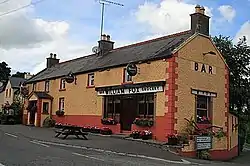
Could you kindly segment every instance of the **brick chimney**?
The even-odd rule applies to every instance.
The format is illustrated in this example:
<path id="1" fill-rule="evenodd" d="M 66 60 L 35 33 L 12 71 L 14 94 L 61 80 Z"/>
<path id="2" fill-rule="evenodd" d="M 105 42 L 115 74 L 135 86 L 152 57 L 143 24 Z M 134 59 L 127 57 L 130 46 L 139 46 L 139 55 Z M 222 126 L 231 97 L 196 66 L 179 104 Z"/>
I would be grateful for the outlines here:
<path id="1" fill-rule="evenodd" d="M 102 53 L 104 54 L 112 50 L 113 48 L 114 50 L 114 42 L 111 41 L 110 35 L 105 35 L 104 33 L 101 37 L 101 39 L 102 40 L 98 41 L 99 45 L 99 47 Z"/>
<path id="2" fill-rule="evenodd" d="M 48 58 L 47 59 L 47 68 L 50 68 L 55 65 L 59 63 L 59 59 L 57 59 L 57 55 L 52 53 L 50 53 L 50 57 Z"/>
<path id="3" fill-rule="evenodd" d="M 191 30 L 194 34 L 195 32 L 203 34 L 207 36 L 209 36 L 209 21 L 210 17 L 206 15 L 205 14 L 205 8 L 203 6 L 197 5 L 195 8 L 195 13 L 194 13 L 190 15 L 191 17 Z"/>

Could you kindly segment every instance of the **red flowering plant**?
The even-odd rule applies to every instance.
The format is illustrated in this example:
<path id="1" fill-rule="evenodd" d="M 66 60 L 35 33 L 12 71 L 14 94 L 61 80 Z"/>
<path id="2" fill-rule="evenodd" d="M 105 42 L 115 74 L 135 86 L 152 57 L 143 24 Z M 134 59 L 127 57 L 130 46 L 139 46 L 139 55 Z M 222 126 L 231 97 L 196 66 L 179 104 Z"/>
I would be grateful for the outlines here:
<path id="1" fill-rule="evenodd" d="M 197 123 L 204 124 L 210 124 L 211 123 L 211 119 L 209 117 L 203 116 L 202 117 L 198 115 L 197 116 Z"/>
<path id="2" fill-rule="evenodd" d="M 140 132 L 140 136 L 143 140 L 152 139 L 153 134 L 152 133 L 152 132 L 148 130 L 144 130 Z"/>
<path id="3" fill-rule="evenodd" d="M 105 125 L 116 125 L 118 123 L 117 120 L 116 120 L 112 118 L 103 118 L 102 120 L 101 118 L 101 123 Z"/>
<path id="4" fill-rule="evenodd" d="M 141 132 L 137 130 L 136 130 L 132 131 L 132 133 L 130 134 L 130 138 L 131 137 L 135 139 L 137 139 L 141 138 Z"/>
<path id="5" fill-rule="evenodd" d="M 112 134 L 112 130 L 111 129 L 107 127 L 103 127 L 102 129 L 101 127 L 100 134 L 107 135 L 111 135 Z"/>
<path id="6" fill-rule="evenodd" d="M 168 134 L 167 137 L 169 146 L 170 145 L 177 145 L 178 143 L 178 135 L 176 134 Z"/>
<path id="7" fill-rule="evenodd" d="M 154 120 L 150 118 L 151 119 L 147 118 L 136 118 L 133 123 L 137 125 L 137 126 L 146 127 L 152 127 L 154 124 Z"/>

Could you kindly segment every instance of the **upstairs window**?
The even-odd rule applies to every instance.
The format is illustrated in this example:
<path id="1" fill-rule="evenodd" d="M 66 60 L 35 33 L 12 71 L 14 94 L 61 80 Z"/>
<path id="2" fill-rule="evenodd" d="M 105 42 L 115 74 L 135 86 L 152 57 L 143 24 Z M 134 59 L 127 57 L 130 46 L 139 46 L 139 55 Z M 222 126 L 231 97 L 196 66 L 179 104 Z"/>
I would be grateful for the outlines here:
<path id="1" fill-rule="evenodd" d="M 123 81 L 126 82 L 131 82 L 132 80 L 132 76 L 129 75 L 126 69 L 126 67 L 123 72 L 123 77 L 124 75 Z"/>
<path id="2" fill-rule="evenodd" d="M 49 81 L 45 81 L 45 92 L 49 92 Z"/>
<path id="3" fill-rule="evenodd" d="M 36 83 L 33 83 L 32 88 L 33 91 L 36 91 Z"/>
<path id="4" fill-rule="evenodd" d="M 88 86 L 94 86 L 94 73 L 90 73 L 92 74 L 88 74 Z"/>
<path id="5" fill-rule="evenodd" d="M 196 111 L 197 119 L 197 123 L 207 124 L 211 123 L 211 97 L 198 95 L 196 97 Z"/>
<path id="6" fill-rule="evenodd" d="M 66 89 L 66 83 L 65 79 L 61 79 L 60 82 L 60 90 Z"/>
<path id="7" fill-rule="evenodd" d="M 64 111 L 65 107 L 65 102 L 64 98 L 59 98 L 59 110 Z"/>

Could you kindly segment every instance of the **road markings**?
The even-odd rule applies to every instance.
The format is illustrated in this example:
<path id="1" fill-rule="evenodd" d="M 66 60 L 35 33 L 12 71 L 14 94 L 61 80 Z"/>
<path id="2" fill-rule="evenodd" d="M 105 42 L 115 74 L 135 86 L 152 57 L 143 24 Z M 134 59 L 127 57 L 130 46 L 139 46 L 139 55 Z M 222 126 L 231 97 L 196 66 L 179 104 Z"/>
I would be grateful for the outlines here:
<path id="1" fill-rule="evenodd" d="M 195 164 L 193 163 L 192 163 L 186 160 L 182 159 L 181 160 L 181 161 L 168 160 L 159 158 L 146 156 L 142 155 L 126 153 L 122 153 L 108 150 L 103 150 L 103 152 L 112 154 L 116 154 L 116 155 L 132 157 L 140 158 L 153 160 L 160 161 L 168 163 L 181 164 L 189 165 L 191 164 Z M 51 142 L 35 140 L 33 141 L 38 142 L 42 144 L 46 144 L 50 145 L 66 147 L 79 149 L 83 149 L 93 151 L 100 152 L 100 149 L 97 149 L 89 147 L 85 147 L 74 145 L 66 144 Z"/>
<path id="2" fill-rule="evenodd" d="M 0 163 L 0 166 L 6 166 L 4 165 Z"/>
<path id="3" fill-rule="evenodd" d="M 83 157 L 96 160 L 100 161 L 104 161 L 105 160 L 101 159 L 89 156 L 77 153 L 72 153 L 72 154 Z"/>
<path id="4" fill-rule="evenodd" d="M 17 136 L 9 133 L 6 133 L 4 134 L 12 137 L 17 138 Z M 0 166 L 1 166 L 1 165 L 0 164 Z"/>
<path id="5" fill-rule="evenodd" d="M 47 145 L 34 141 L 29 141 L 32 143 L 46 147 L 50 147 L 51 146 Z"/>

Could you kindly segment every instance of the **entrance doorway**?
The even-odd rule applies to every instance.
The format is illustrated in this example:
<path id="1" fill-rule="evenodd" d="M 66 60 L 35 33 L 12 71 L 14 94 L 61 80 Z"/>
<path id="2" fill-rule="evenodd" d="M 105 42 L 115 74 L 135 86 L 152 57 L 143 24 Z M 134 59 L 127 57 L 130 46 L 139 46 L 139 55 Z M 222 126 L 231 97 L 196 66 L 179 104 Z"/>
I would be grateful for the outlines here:
<path id="1" fill-rule="evenodd" d="M 136 118 L 137 110 L 136 112 L 137 107 L 137 103 L 136 96 L 124 96 L 122 99 L 122 105 L 120 117 L 121 130 L 124 130 L 131 131 L 131 127 L 135 118 Z"/>
<path id="2" fill-rule="evenodd" d="M 37 111 L 37 101 L 29 101 L 29 103 L 28 110 L 30 114 L 29 115 L 29 123 L 30 125 L 34 125 L 35 121 L 35 115 Z"/>

